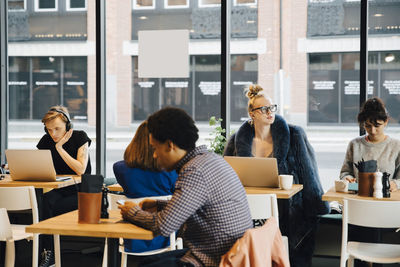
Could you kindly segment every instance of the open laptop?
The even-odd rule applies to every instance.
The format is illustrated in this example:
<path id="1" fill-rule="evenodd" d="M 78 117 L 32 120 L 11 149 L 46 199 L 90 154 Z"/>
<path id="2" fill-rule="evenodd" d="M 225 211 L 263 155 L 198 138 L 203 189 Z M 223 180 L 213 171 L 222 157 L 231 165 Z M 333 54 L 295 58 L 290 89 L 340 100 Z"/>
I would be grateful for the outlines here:
<path id="1" fill-rule="evenodd" d="M 11 179 L 15 181 L 47 181 L 51 182 L 60 181 L 71 179 L 71 176 L 61 175 L 56 177 L 56 172 L 54 168 L 53 162 L 50 150 L 17 150 L 9 149 L 5 151 L 7 160 L 10 173 Z"/>
<path id="2" fill-rule="evenodd" d="M 278 171 L 276 158 L 247 157 L 241 157 L 225 156 L 224 158 L 231 166 L 234 169 L 243 185 L 249 187 L 266 187 L 275 188 L 279 187 Z"/>

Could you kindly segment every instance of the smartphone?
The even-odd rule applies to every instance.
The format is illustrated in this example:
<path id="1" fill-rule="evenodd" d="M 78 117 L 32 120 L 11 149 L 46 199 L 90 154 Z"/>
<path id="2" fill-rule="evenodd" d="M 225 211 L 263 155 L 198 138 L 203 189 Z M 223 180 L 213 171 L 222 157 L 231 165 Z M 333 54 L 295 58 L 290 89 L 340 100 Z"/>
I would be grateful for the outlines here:
<path id="1" fill-rule="evenodd" d="M 116 203 L 120 205 L 124 205 L 125 204 L 125 200 L 119 199 L 121 200 L 116 201 Z"/>

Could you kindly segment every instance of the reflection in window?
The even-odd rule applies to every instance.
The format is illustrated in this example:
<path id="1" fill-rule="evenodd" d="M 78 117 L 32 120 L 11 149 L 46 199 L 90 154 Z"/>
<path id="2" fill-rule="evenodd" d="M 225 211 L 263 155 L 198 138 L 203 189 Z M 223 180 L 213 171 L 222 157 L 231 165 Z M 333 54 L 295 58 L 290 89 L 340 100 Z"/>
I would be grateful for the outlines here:
<path id="1" fill-rule="evenodd" d="M 248 118 L 247 109 L 247 98 L 245 97 L 244 90 L 246 88 L 251 84 L 256 84 L 258 80 L 258 57 L 255 53 L 255 55 L 232 55 L 231 58 L 231 121 L 237 122 L 242 121 Z"/>
<path id="2" fill-rule="evenodd" d="M 71 119 L 87 120 L 87 57 L 66 57 L 64 58 L 63 85 L 63 105 L 67 107 L 69 111 Z"/>
<path id="3" fill-rule="evenodd" d="M 67 10 L 74 11 L 86 10 L 86 1 L 88 0 L 67 0 Z"/>
<path id="4" fill-rule="evenodd" d="M 384 101 L 387 109 L 389 113 L 391 122 L 396 122 L 394 123 L 400 124 L 400 65 L 400 52 L 389 52 L 381 52 L 381 77 L 380 81 L 381 91 L 381 97 Z"/>
<path id="5" fill-rule="evenodd" d="M 339 75 L 339 54 L 311 54 L 309 57 L 309 84 L 308 113 L 308 121 L 311 123 L 321 123 L 338 122 L 338 103 L 339 81 L 338 83 Z"/>
<path id="6" fill-rule="evenodd" d="M 165 0 L 165 7 L 168 8 L 185 8 L 189 7 L 189 0 Z"/>
<path id="7" fill-rule="evenodd" d="M 348 1 L 336 0 L 329 1 L 323 0 L 315 0 L 309 1 L 308 8 L 307 36 L 323 36 L 346 35 L 359 35 L 360 31 L 360 0 L 353 1 L 347 0 Z M 369 0 L 369 34 L 396 34 L 400 33 L 400 18 L 398 15 L 400 12 L 400 1 L 398 0 L 389 1 L 377 0 Z"/>
<path id="8" fill-rule="evenodd" d="M 24 11 L 26 8 L 26 0 L 8 0 L 8 10 L 11 11 Z"/>
<path id="9" fill-rule="evenodd" d="M 155 7 L 155 0 L 133 0 L 133 8 L 136 9 L 154 9 Z"/>
<path id="10" fill-rule="evenodd" d="M 35 0 L 35 10 L 38 11 L 56 11 L 57 9 L 57 1 L 55 0 Z"/>
<path id="11" fill-rule="evenodd" d="M 29 58 L 25 57 L 9 57 L 9 113 L 10 119 L 31 119 L 30 114 L 31 105 L 30 100 L 30 96 L 31 92 L 30 88 L 31 84 L 30 77 L 30 62 Z"/>
<path id="12" fill-rule="evenodd" d="M 199 0 L 199 6 L 202 7 L 207 7 L 220 6 L 221 2 L 221 0 Z"/>
<path id="13" fill-rule="evenodd" d="M 58 105 L 60 102 L 60 66 L 61 58 L 55 57 L 49 56 L 51 57 L 40 57 L 32 58 L 32 76 L 33 82 L 32 99 L 33 103 L 32 118 L 35 119 L 41 119 L 43 116 L 51 106 Z"/>

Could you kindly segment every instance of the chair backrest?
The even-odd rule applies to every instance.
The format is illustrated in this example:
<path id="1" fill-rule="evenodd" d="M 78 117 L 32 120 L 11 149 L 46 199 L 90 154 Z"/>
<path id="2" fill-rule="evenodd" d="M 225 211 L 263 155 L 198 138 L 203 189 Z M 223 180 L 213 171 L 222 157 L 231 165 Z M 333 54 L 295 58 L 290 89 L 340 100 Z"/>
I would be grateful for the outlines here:
<path id="1" fill-rule="evenodd" d="M 386 228 L 400 228 L 400 213 L 398 212 L 400 209 L 400 201 L 386 201 L 368 200 L 348 199 L 344 200 L 343 218 L 344 222 L 355 225 L 367 227 Z"/>
<path id="2" fill-rule="evenodd" d="M 139 203 L 143 200 L 145 199 L 162 200 L 167 200 L 171 199 L 172 196 L 171 195 L 161 196 L 157 196 L 138 198 L 128 198 L 124 195 L 119 194 L 115 194 L 109 193 L 108 195 L 109 205 L 109 209 L 112 210 L 116 210 L 118 209 L 118 205 L 116 202 L 119 200 L 125 200 L 130 201 L 135 203 Z"/>
<path id="3" fill-rule="evenodd" d="M 4 241 L 12 239 L 13 237 L 12 231 L 8 215 L 7 210 L 4 208 L 0 208 L 0 241 Z"/>
<path id="4" fill-rule="evenodd" d="M 267 219 L 271 217 L 275 218 L 278 223 L 279 219 L 279 215 L 278 210 L 277 199 L 276 194 L 247 194 L 247 198 L 250 210 L 251 216 L 253 220 L 263 219 Z"/>
<path id="5" fill-rule="evenodd" d="M 4 208 L 9 211 L 16 211 L 32 209 L 33 224 L 39 222 L 37 203 L 36 197 L 35 190 L 33 186 L 24 186 L 22 187 L 0 187 L 0 208 Z"/>

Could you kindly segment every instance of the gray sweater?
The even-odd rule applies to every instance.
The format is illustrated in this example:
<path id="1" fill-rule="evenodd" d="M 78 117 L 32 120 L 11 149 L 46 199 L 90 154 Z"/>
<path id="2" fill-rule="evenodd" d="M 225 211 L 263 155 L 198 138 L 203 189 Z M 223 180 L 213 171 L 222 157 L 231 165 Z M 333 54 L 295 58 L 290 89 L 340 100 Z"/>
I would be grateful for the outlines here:
<path id="1" fill-rule="evenodd" d="M 351 141 L 348 146 L 345 159 L 340 174 L 340 178 L 343 179 L 347 176 L 350 176 L 358 178 L 358 169 L 352 164 L 364 159 L 365 161 L 370 160 L 377 160 L 377 166 L 379 171 L 383 172 L 387 172 L 391 174 L 390 179 L 396 179 L 397 188 L 400 188 L 400 174 L 399 170 L 400 160 L 400 141 L 389 137 L 389 135 L 382 143 L 375 144 L 367 142 L 364 135 L 356 138 Z"/>

